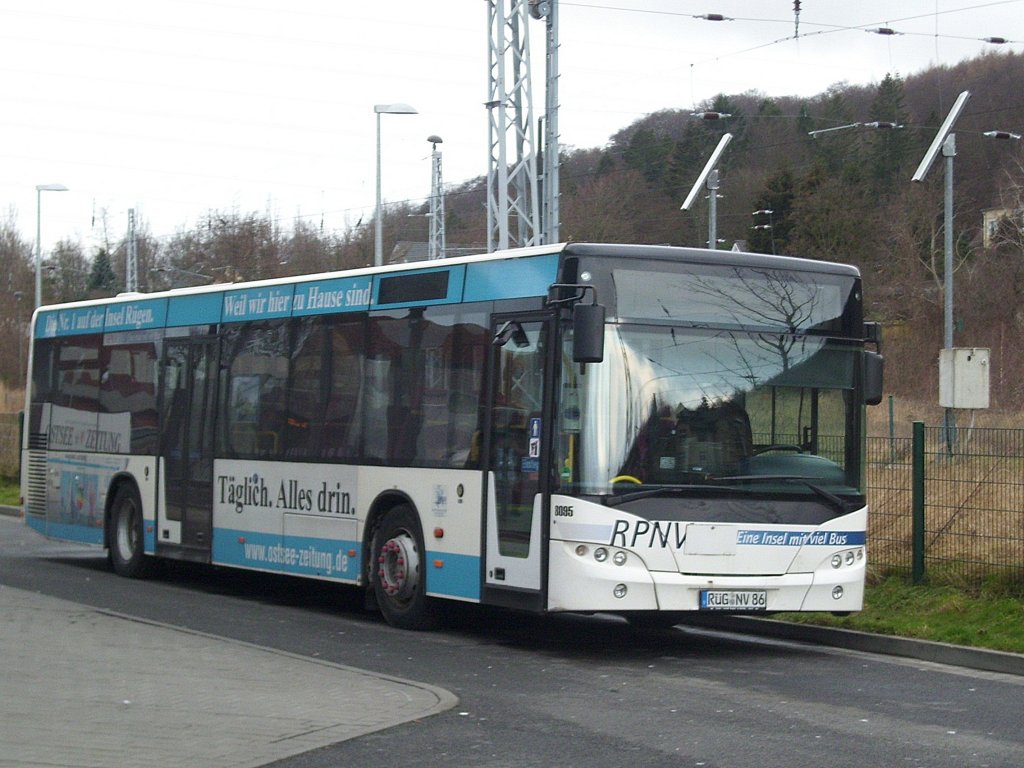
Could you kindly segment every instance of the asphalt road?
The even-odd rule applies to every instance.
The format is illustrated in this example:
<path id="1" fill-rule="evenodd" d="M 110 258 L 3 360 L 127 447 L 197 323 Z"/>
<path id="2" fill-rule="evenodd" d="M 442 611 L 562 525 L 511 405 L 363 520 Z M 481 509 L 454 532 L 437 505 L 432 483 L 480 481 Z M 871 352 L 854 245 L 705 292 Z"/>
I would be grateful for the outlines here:
<path id="1" fill-rule="evenodd" d="M 279 768 L 375 765 L 431 766 L 452 761 L 475 766 L 723 766 L 850 767 L 883 766 L 1014 766 L 1024 765 L 1024 735 L 1021 712 L 1024 678 L 694 628 L 639 633 L 615 618 L 571 616 L 543 618 L 483 610 L 459 611 L 447 630 L 427 634 L 396 631 L 359 605 L 360 600 L 348 590 L 299 580 L 173 564 L 152 580 L 137 582 L 114 577 L 100 552 L 45 542 L 15 521 L 0 520 L 0 583 L 130 615 L 439 686 L 459 696 L 460 705 L 445 713 L 276 763 Z"/>

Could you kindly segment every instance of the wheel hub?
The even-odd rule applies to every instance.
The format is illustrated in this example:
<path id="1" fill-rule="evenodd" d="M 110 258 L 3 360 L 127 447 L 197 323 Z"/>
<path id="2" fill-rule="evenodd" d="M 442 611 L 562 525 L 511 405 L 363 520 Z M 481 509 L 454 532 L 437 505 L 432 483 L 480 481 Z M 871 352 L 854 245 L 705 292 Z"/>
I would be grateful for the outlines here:
<path id="1" fill-rule="evenodd" d="M 126 559 L 130 559 L 134 553 L 137 545 L 137 536 L 133 516 L 130 511 L 123 510 L 118 517 L 116 525 L 116 537 L 119 550 L 122 556 Z"/>
<path id="2" fill-rule="evenodd" d="M 378 556 L 378 575 L 381 587 L 388 596 L 401 600 L 409 599 L 413 594 L 417 583 L 419 570 L 419 558 L 414 539 L 406 533 L 402 533 L 384 542 Z"/>

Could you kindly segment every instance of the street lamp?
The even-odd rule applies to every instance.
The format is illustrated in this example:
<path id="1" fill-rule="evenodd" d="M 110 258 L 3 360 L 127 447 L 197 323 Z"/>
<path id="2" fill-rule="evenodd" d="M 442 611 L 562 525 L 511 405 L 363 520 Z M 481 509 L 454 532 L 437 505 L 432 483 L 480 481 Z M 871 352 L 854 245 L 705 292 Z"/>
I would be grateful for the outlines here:
<path id="1" fill-rule="evenodd" d="M 381 266 L 383 262 L 382 208 L 381 199 L 381 137 L 380 118 L 381 114 L 417 114 L 417 110 L 407 104 L 401 103 L 378 104 L 373 107 L 376 115 L 376 202 L 375 225 L 375 241 L 374 262 L 375 266 Z"/>
<path id="2" fill-rule="evenodd" d="M 36 186 L 37 196 L 37 226 L 34 261 L 35 273 L 35 288 L 34 307 L 37 308 L 41 305 L 41 194 L 45 191 L 68 191 L 68 187 L 64 185 L 55 183 L 49 184 L 41 184 Z"/>

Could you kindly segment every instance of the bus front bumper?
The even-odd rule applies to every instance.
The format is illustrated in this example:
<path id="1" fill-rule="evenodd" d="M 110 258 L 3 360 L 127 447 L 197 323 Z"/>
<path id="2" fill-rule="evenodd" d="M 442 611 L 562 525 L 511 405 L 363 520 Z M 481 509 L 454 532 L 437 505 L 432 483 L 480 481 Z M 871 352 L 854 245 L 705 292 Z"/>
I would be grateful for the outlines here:
<path id="1" fill-rule="evenodd" d="M 698 575 L 649 570 L 636 553 L 606 547 L 607 552 L 595 558 L 596 545 L 575 542 L 551 541 L 549 565 L 548 610 L 591 612 L 601 611 L 734 612 L 858 611 L 862 608 L 866 558 L 862 558 L 850 567 L 832 568 L 826 559 L 815 571 L 774 575 Z"/>

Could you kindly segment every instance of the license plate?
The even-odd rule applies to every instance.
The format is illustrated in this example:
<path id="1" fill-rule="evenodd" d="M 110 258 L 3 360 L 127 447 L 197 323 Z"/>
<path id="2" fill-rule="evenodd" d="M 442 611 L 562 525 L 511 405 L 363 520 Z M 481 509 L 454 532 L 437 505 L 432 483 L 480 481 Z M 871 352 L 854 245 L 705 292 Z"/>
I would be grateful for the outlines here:
<path id="1" fill-rule="evenodd" d="M 700 595 L 700 610 L 765 611 L 767 606 L 767 591 L 747 590 L 701 590 Z"/>

